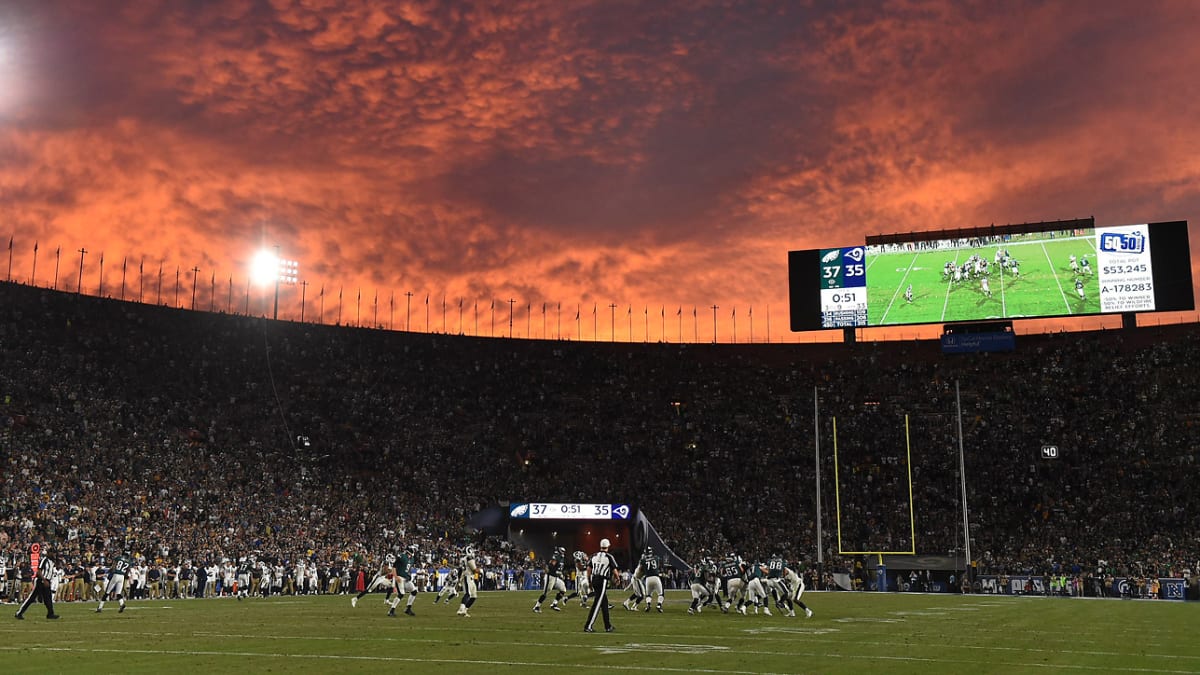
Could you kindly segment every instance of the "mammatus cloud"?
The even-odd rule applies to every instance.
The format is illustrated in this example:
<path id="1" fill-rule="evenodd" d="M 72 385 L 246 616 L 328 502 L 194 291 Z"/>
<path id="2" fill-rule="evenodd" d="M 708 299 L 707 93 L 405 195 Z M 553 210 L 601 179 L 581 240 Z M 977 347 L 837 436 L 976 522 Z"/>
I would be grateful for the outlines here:
<path id="1" fill-rule="evenodd" d="M 751 307 L 761 341 L 770 307 L 772 340 L 785 337 L 787 249 L 854 243 L 871 234 L 1096 215 L 1099 224 L 1197 218 L 1200 96 L 1197 85 L 1199 9 L 1187 2 L 1091 4 L 1091 11 L 1045 4 L 896 3 L 807 7 L 799 3 L 425 2 L 161 2 L 125 2 L 118 10 L 85 1 L 19 2 L 5 11 L 0 43 L 0 208 L 15 240 L 14 269 L 28 278 L 34 240 L 41 243 L 38 283 L 49 284 L 46 250 L 79 248 L 182 274 L 241 287 L 249 257 L 265 245 L 300 261 L 307 294 L 379 297 L 439 306 L 510 304 L 532 333 L 543 307 L 563 309 L 565 333 L 654 340 L 690 332 L 665 319 L 692 314 L 700 341 L 712 339 L 712 305 L 717 305 L 717 339 L 748 339 Z M 285 315 L 298 316 L 299 289 L 287 289 Z"/>

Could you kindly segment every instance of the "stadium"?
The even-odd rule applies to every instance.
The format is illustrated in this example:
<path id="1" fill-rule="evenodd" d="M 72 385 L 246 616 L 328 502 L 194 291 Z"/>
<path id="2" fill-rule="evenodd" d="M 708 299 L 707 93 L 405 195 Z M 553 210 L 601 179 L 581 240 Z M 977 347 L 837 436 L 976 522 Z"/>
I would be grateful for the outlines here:
<path id="1" fill-rule="evenodd" d="M 796 672 L 796 658 L 821 672 L 1063 668 L 1150 672 L 1191 672 L 1200 654 L 1186 644 L 1185 599 L 1196 599 L 1196 436 L 1200 391 L 1189 369 L 1200 357 L 1200 331 L 1192 324 L 1020 336 L 1018 349 L 1002 354 L 947 355 L 936 340 L 804 345 L 714 345 L 514 340 L 343 327 L 189 310 L 1 282 L 0 450 L 4 460 L 0 524 L 9 602 L 28 590 L 30 544 L 50 542 L 63 574 L 56 585 L 62 623 L 34 621 L 8 630 L 23 670 L 297 670 L 315 667 L 370 671 L 396 667 L 511 672 L 568 667 L 581 672 Z M 531 615 L 546 557 L 558 544 L 593 551 L 596 521 L 551 520 L 541 529 L 480 516 L 520 503 L 632 505 L 654 523 L 653 544 L 682 562 L 668 569 L 665 613 L 626 613 L 611 593 L 618 633 L 596 638 L 579 632 L 585 609 Z M 769 616 L 770 604 L 689 614 L 685 566 L 730 555 L 754 562 L 781 555 L 803 575 L 813 618 Z M 404 546 L 416 551 L 422 589 L 415 615 L 389 619 L 377 597 L 350 607 L 384 553 Z M 468 545 L 478 552 L 481 598 L 469 620 L 428 601 Z M 154 573 L 129 592 L 129 612 L 95 612 L 95 577 L 125 552 Z M 276 571 L 277 583 L 243 600 L 221 570 L 249 557 Z M 627 571 L 650 540 L 617 528 L 614 550 Z M 1109 638 L 1133 628 L 1160 636 L 1153 654 Z M 1134 605 L 1074 601 L 1083 598 L 1145 599 Z"/>

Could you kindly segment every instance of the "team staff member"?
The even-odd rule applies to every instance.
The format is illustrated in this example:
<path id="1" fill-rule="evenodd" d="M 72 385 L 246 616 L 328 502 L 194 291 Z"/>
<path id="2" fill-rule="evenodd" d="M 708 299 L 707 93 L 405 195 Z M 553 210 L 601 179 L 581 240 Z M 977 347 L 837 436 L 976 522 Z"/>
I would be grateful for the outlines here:
<path id="1" fill-rule="evenodd" d="M 585 632 L 594 632 L 593 626 L 599 612 L 602 612 L 606 632 L 612 632 L 614 629 L 611 623 L 607 589 L 610 582 L 616 578 L 619 573 L 619 567 L 614 557 L 608 552 L 610 545 L 609 539 L 605 538 L 600 540 L 600 550 L 589 560 L 590 581 L 592 589 L 593 601 L 584 629 Z"/>
<path id="2" fill-rule="evenodd" d="M 49 544 L 43 543 L 40 548 L 40 560 L 30 594 L 22 604 L 14 617 L 19 620 L 24 620 L 23 614 L 37 598 L 47 607 L 47 619 L 58 619 L 59 615 L 55 614 L 53 593 L 51 589 L 51 581 L 57 573 L 57 569 L 49 554 L 50 550 Z"/>

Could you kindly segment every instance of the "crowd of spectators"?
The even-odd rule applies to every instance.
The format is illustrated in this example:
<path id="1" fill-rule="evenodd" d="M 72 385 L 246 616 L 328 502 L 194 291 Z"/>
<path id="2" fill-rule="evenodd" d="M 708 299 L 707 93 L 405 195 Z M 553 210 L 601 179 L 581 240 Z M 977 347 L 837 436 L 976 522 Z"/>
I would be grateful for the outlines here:
<path id="1" fill-rule="evenodd" d="M 1200 558 L 1192 533 L 1200 516 L 1195 440 L 1200 414 L 1200 332 L 1195 325 L 1020 337 L 1014 354 L 942 355 L 936 341 L 798 345 L 679 345 L 491 339 L 305 324 L 151 306 L 0 283 L 0 549 L 16 550 L 39 537 L 54 538 L 61 555 L 82 561 L 125 547 L 157 559 L 207 564 L 253 551 L 268 557 L 334 563 L 371 555 L 399 541 L 442 552 L 469 542 L 485 548 L 499 570 L 531 567 L 527 553 L 472 531 L 466 519 L 485 507 L 516 501 L 606 501 L 638 504 L 674 551 L 688 560 L 735 550 L 748 558 L 781 552 L 812 565 L 818 550 L 815 458 L 819 453 L 823 559 L 834 568 L 854 565 L 840 550 L 963 555 L 963 521 L 959 469 L 959 399 L 973 560 L 979 573 L 1041 573 L 1073 565 L 1124 574 L 1179 576 Z M 1040 459 L 1043 444 L 1059 448 L 1057 460 Z"/>

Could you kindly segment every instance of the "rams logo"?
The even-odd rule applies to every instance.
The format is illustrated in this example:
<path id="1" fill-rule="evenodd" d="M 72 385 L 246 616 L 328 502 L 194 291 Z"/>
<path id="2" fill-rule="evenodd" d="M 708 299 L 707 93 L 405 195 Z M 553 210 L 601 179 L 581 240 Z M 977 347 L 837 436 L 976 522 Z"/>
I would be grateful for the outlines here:
<path id="1" fill-rule="evenodd" d="M 510 511 L 510 517 L 524 517 L 528 515 L 529 509 L 529 504 L 517 504 L 512 507 Z"/>
<path id="2" fill-rule="evenodd" d="M 845 257 L 855 262 L 862 262 L 864 255 L 863 247 L 856 247 L 850 249 L 845 252 Z"/>
<path id="3" fill-rule="evenodd" d="M 623 519 L 627 519 L 629 517 L 630 509 L 627 505 L 621 505 L 613 508 L 613 513 Z"/>

